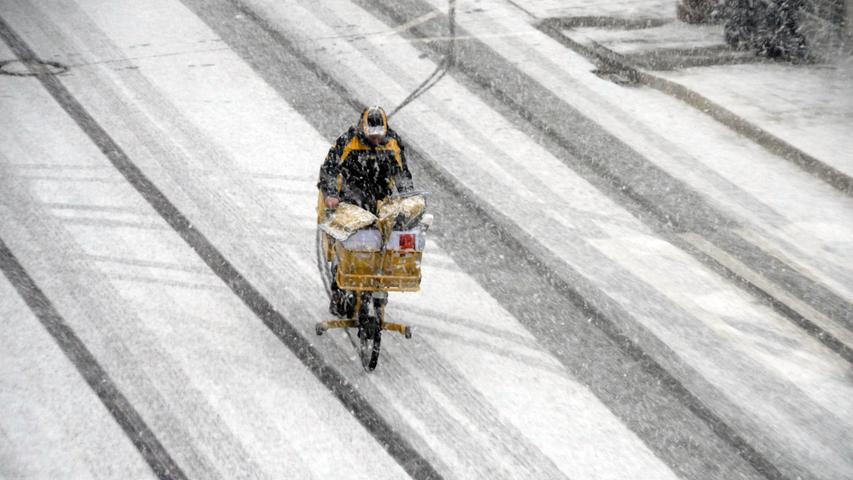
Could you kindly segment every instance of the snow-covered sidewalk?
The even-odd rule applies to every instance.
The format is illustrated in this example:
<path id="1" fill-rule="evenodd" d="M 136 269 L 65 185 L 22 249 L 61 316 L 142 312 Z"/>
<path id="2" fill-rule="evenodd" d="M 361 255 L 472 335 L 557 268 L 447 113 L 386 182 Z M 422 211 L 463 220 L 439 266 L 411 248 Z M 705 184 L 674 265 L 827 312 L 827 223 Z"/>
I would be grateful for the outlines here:
<path id="1" fill-rule="evenodd" d="M 849 176 L 853 176 L 853 117 L 853 59 L 849 57 L 830 64 L 810 65 L 794 65 L 779 63 L 760 63 L 687 68 L 683 71 L 661 72 L 656 73 L 683 85 L 731 111 L 751 123 L 791 144 L 799 149 Z"/>
<path id="2" fill-rule="evenodd" d="M 853 127 L 853 58 L 847 55 L 820 63 L 791 64 L 766 60 L 751 53 L 733 51 L 724 42 L 722 25 L 693 25 L 680 22 L 675 17 L 675 1 L 646 0 L 637 2 L 631 9 L 619 8 L 618 2 L 589 3 L 577 1 L 562 2 L 558 9 L 547 2 L 526 2 L 531 6 L 529 12 L 542 20 L 559 19 L 561 33 L 574 43 L 611 60 L 615 58 L 642 71 L 644 78 L 663 79 L 685 89 L 661 88 L 718 118 L 732 114 L 738 118 L 723 123 L 741 125 L 735 130 L 760 142 L 761 131 L 779 140 L 772 142 L 786 158 L 806 157 L 817 162 L 815 171 L 835 169 L 829 176 L 848 176 L 839 184 L 849 184 L 849 177 L 853 175 L 853 138 L 848 133 Z"/>

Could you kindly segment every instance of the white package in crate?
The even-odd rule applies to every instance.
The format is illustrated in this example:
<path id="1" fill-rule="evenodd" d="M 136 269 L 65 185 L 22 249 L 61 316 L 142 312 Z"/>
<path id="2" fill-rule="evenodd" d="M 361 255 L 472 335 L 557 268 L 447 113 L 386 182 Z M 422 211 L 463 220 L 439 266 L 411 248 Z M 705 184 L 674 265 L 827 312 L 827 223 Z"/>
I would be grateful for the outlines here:
<path id="1" fill-rule="evenodd" d="M 425 245 L 425 232 L 422 228 L 418 227 L 410 230 L 398 231 L 393 231 L 389 240 L 386 245 L 386 249 L 396 251 L 414 251 L 423 252 Z"/>
<path id="2" fill-rule="evenodd" d="M 352 251 L 363 251 L 376 252 L 381 249 L 382 241 L 382 237 L 379 231 L 375 229 L 362 229 L 351 234 L 347 239 L 342 242 L 345 249 Z"/>

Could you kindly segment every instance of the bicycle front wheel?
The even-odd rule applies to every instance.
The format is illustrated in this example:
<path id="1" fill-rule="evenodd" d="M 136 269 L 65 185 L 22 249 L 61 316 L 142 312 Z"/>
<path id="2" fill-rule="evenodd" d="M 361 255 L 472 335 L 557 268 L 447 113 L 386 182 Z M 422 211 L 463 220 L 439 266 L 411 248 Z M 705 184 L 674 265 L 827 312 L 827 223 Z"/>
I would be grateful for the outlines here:
<path id="1" fill-rule="evenodd" d="M 360 349 L 360 355 L 363 367 L 368 372 L 373 371 L 377 365 L 380 353 L 382 323 L 384 319 L 384 307 L 381 301 L 373 299 L 375 307 L 373 315 L 368 315 L 363 324 L 359 329 Z"/>

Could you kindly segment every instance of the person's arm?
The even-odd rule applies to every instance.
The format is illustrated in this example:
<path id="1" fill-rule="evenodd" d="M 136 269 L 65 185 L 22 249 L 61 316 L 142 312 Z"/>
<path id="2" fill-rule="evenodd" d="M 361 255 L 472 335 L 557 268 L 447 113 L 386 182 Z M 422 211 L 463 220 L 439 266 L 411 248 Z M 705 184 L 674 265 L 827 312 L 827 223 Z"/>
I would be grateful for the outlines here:
<path id="1" fill-rule="evenodd" d="M 320 169 L 319 180 L 317 186 L 323 194 L 328 208 L 336 208 L 339 198 L 338 187 L 337 183 L 340 172 L 340 160 L 343 149 L 346 142 L 346 135 L 342 135 L 330 149 Z"/>
<path id="2" fill-rule="evenodd" d="M 405 148 L 399 136 L 395 135 L 396 142 L 399 148 L 399 155 L 400 161 L 398 165 L 396 165 L 393 178 L 398 193 L 407 193 L 413 191 L 414 187 L 412 175 L 408 167 L 405 152 Z"/>

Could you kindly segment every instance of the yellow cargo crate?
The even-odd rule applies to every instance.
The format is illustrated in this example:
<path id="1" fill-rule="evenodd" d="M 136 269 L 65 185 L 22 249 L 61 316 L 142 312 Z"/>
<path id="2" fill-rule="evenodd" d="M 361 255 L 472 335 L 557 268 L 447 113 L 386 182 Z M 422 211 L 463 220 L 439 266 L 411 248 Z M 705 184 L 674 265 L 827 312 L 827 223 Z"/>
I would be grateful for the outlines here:
<path id="1" fill-rule="evenodd" d="M 421 266 L 422 252 L 414 251 L 401 251 L 387 250 L 383 252 L 348 250 L 344 248 L 341 242 L 336 241 L 334 247 L 338 262 L 336 280 L 338 287 L 344 290 L 363 291 L 415 292 L 419 290 L 421 279 Z"/>

